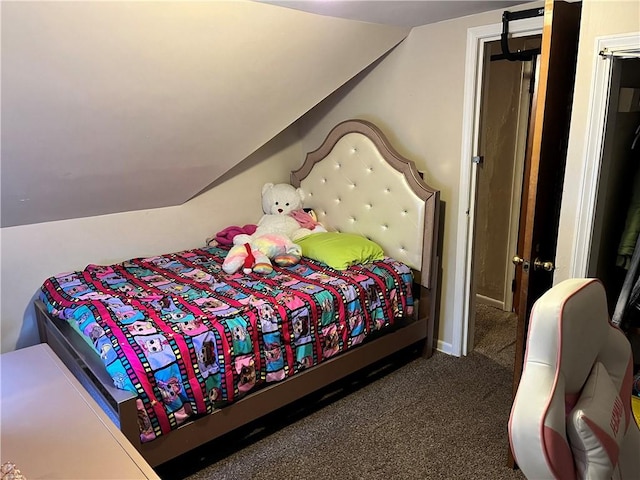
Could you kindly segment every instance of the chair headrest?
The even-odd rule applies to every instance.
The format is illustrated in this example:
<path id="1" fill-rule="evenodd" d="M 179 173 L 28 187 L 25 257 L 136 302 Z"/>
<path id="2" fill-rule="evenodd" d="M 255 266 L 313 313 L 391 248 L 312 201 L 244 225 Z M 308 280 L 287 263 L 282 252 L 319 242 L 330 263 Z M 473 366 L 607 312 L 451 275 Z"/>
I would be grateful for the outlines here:
<path id="1" fill-rule="evenodd" d="M 571 279 L 560 283 L 545 293 L 534 305 L 530 318 L 525 363 L 533 362 L 546 365 L 553 371 L 560 370 L 565 378 L 565 393 L 569 395 L 579 394 L 599 354 L 606 342 L 610 328 L 606 297 L 602 283 L 595 279 Z"/>

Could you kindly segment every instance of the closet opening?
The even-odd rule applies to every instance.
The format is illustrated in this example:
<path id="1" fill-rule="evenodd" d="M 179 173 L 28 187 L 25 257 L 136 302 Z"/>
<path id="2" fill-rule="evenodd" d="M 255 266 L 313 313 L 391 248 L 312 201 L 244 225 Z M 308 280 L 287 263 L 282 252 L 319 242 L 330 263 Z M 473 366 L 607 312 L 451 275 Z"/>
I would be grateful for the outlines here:
<path id="1" fill-rule="evenodd" d="M 615 54 L 603 53 L 604 61 L 611 62 L 608 97 L 606 108 L 599 179 L 595 207 L 591 246 L 588 260 L 587 275 L 600 278 L 606 289 L 612 321 L 623 329 L 630 339 L 634 350 L 634 360 L 636 372 L 640 364 L 640 248 L 638 241 L 640 230 L 640 51 Z"/>

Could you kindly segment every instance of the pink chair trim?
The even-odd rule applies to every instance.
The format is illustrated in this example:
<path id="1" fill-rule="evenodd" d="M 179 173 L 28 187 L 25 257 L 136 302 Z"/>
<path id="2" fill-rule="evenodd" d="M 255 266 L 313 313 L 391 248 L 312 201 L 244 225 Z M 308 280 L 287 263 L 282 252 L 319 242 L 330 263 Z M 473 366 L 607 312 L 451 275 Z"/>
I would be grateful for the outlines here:
<path id="1" fill-rule="evenodd" d="M 553 398 L 557 391 L 558 377 L 561 370 L 562 350 L 558 347 L 556 355 L 556 365 L 553 384 L 544 413 L 541 438 L 544 443 L 543 449 L 549 469 L 553 472 L 555 477 L 561 479 L 576 479 L 576 474 L 572 452 L 566 438 L 553 429 L 549 428 L 544 425 L 544 418 L 546 418 Z M 593 281 L 585 283 L 575 290 L 563 300 L 559 313 L 558 318 L 562 319 L 566 305 L 577 293 L 591 285 Z M 560 320 L 557 324 L 558 333 L 557 338 L 558 346 L 562 345 L 562 323 Z M 528 338 L 530 337 L 532 325 L 530 321 L 528 328 Z M 525 367 L 528 358 L 525 353 Z M 535 304 L 530 315 L 532 317 Z"/>
<path id="2" fill-rule="evenodd" d="M 630 357 L 620 390 L 619 395 L 623 401 L 625 414 L 625 435 L 631 422 L 632 421 L 636 421 L 632 414 L 631 400 L 633 380 L 633 358 Z"/>
<path id="3" fill-rule="evenodd" d="M 547 459 L 549 467 L 555 478 L 564 480 L 575 479 L 576 473 L 571 450 L 569 445 L 564 437 L 556 431 L 550 428 L 545 426 L 543 430 L 544 447 L 545 455 Z"/>

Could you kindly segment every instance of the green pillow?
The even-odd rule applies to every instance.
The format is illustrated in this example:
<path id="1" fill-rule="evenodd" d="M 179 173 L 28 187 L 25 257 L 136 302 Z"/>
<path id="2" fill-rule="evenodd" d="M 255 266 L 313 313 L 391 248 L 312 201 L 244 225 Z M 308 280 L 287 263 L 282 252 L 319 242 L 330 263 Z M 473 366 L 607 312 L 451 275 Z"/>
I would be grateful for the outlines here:
<path id="1" fill-rule="evenodd" d="M 303 238 L 296 240 L 296 242 L 302 249 L 302 255 L 324 263 L 337 270 L 344 270 L 351 265 L 368 263 L 376 260 L 380 260 L 384 258 L 384 253 L 382 249 L 379 245 L 363 236 L 356 234 L 336 232 L 322 232 L 309 235 Z"/>

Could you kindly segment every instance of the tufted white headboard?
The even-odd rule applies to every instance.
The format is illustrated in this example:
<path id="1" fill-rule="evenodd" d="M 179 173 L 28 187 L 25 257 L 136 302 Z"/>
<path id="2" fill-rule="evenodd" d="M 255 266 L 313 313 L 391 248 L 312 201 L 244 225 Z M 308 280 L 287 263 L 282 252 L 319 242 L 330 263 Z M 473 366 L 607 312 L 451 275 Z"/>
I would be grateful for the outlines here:
<path id="1" fill-rule="evenodd" d="M 418 272 L 418 282 L 427 288 L 431 288 L 436 262 L 436 247 L 439 207 L 439 191 L 428 186 L 422 179 L 414 163 L 398 154 L 375 125 L 363 120 L 348 120 L 335 126 L 320 147 L 307 155 L 303 166 L 291 173 L 291 185 L 302 188 L 306 195 L 305 206 L 314 209 L 320 221 L 330 230 L 360 234 L 377 242 L 384 249 L 385 254 L 408 265 Z"/>

